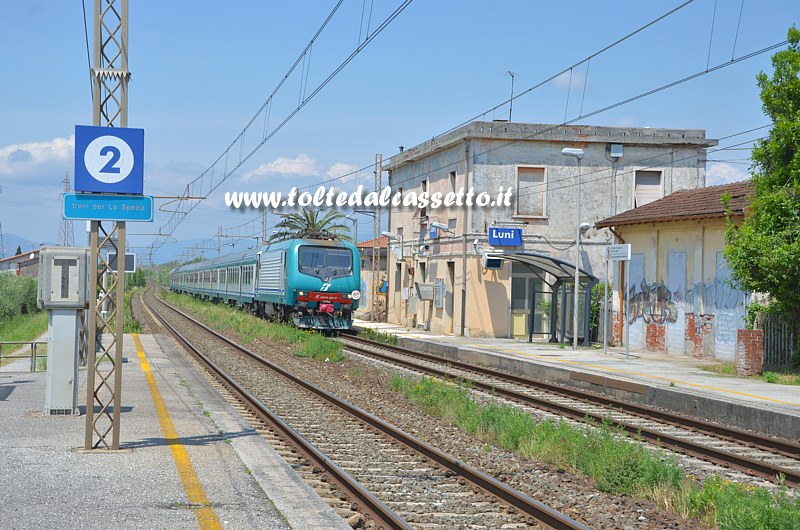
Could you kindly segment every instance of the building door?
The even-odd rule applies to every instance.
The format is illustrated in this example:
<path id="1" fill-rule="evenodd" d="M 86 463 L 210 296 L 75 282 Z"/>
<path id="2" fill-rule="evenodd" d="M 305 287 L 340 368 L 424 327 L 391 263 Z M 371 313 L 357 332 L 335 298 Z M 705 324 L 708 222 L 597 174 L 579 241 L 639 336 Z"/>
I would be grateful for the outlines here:
<path id="1" fill-rule="evenodd" d="M 545 285 L 541 278 L 531 272 L 527 265 L 516 263 L 512 263 L 511 289 L 511 335 L 515 338 L 528 338 L 529 333 L 530 313 L 534 312 L 533 334 L 544 334 L 549 333 L 548 323 L 550 316 L 550 305 L 553 293 L 544 290 Z M 531 299 L 535 295 L 535 302 Z"/>
<path id="2" fill-rule="evenodd" d="M 529 299 L 528 301 L 530 291 L 528 287 L 529 278 L 522 276 L 512 276 L 511 281 L 511 327 L 512 337 L 517 338 L 522 338 L 527 337 L 528 313 Z"/>
<path id="3" fill-rule="evenodd" d="M 446 329 L 448 333 L 454 333 L 454 296 L 456 280 L 455 279 L 455 262 L 449 260 L 447 263 L 446 290 L 445 299 L 445 312 L 447 316 L 448 322 L 445 329 Z"/>

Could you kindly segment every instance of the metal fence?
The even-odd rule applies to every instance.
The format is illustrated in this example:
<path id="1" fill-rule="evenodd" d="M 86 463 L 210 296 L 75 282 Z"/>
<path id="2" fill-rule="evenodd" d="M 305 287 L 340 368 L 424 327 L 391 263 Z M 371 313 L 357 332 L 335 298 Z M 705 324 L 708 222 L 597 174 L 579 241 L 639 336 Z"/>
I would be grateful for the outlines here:
<path id="1" fill-rule="evenodd" d="M 47 341 L 0 341 L 0 369 L 4 366 L 3 360 L 14 359 L 30 359 L 30 371 L 35 373 L 37 361 L 40 358 L 46 358 L 46 355 L 38 355 L 38 345 L 47 345 Z M 6 346 L 10 346 L 11 351 L 21 350 L 25 345 L 29 346 L 29 353 L 22 354 L 18 353 L 9 355 L 4 355 L 4 350 Z"/>
<path id="2" fill-rule="evenodd" d="M 787 368 L 791 366 L 793 356 L 796 350 L 797 338 L 782 315 L 766 313 L 764 316 L 762 327 L 764 332 L 764 351 L 763 370 L 773 370 Z"/>

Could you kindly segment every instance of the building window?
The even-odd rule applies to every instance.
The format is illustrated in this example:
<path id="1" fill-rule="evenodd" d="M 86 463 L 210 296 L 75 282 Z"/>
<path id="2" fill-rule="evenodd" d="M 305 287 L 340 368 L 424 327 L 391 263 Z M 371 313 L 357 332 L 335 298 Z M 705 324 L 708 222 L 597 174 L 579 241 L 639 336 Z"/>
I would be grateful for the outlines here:
<path id="1" fill-rule="evenodd" d="M 448 221 L 448 227 L 451 231 L 455 231 L 455 230 L 457 226 L 457 218 L 449 218 Z"/>
<path id="2" fill-rule="evenodd" d="M 530 216 L 545 217 L 546 182 L 545 169 L 541 167 L 517 167 L 517 187 L 516 191 L 517 203 L 517 215 L 524 216 Z"/>
<path id="3" fill-rule="evenodd" d="M 634 198 L 635 200 L 634 207 L 639 207 L 654 201 L 662 197 L 661 178 L 661 171 L 637 171 L 635 177 L 635 183 Z"/>
<path id="4" fill-rule="evenodd" d="M 450 190 L 454 192 L 456 191 L 456 173 L 455 171 L 451 171 L 450 173 L 449 171 L 449 176 Z"/>

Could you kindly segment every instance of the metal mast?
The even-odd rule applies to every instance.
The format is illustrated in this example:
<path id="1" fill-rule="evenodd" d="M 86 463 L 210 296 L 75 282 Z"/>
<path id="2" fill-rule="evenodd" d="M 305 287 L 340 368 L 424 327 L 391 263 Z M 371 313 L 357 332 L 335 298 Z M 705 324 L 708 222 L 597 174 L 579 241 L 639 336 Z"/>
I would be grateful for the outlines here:
<path id="1" fill-rule="evenodd" d="M 370 317 L 370 321 L 381 321 L 380 315 L 382 310 L 379 306 L 379 296 L 380 282 L 378 276 L 380 254 L 379 245 L 379 239 L 381 236 L 381 216 L 382 212 L 380 202 L 376 200 L 373 230 L 371 272 L 372 278 L 371 295 L 372 293 Z M 375 193 L 380 194 L 382 186 L 382 154 L 376 154 L 375 163 Z"/>
<path id="2" fill-rule="evenodd" d="M 63 218 L 59 226 L 59 246 L 74 246 L 74 235 L 72 221 Z M 68 170 L 63 181 L 64 187 L 63 189 L 64 193 L 68 193 L 72 191 L 69 176 Z"/>
<path id="3" fill-rule="evenodd" d="M 96 296 L 89 296 L 88 325 L 88 356 L 85 449 L 119 449 L 123 345 L 124 265 L 126 222 L 105 223 L 91 220 L 90 239 L 90 285 L 94 286 Z M 93 91 L 93 126 L 127 127 L 128 109 L 128 83 L 131 75 L 128 69 L 128 0 L 94 0 L 94 65 L 91 71 Z M 117 271 L 112 269 L 102 249 L 117 255 Z"/>

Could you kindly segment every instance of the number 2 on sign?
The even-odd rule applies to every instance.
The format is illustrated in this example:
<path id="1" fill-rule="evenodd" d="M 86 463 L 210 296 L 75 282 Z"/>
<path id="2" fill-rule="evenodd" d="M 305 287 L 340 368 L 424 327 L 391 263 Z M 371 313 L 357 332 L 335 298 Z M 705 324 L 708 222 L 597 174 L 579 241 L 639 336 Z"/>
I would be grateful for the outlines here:
<path id="1" fill-rule="evenodd" d="M 110 154 L 110 158 L 100 171 L 102 173 L 120 173 L 120 168 L 116 166 L 117 162 L 120 160 L 121 156 L 120 150 L 114 146 L 109 145 L 104 147 L 100 150 L 100 156 L 106 156 Z"/>

